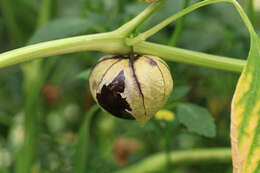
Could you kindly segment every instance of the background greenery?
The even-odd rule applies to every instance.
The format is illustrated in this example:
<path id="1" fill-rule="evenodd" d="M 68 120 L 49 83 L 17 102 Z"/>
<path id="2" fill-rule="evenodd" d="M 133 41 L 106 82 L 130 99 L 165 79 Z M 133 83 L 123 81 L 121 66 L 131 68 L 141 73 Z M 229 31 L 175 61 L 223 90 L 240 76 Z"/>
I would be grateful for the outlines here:
<path id="1" fill-rule="evenodd" d="M 230 103 L 239 74 L 230 72 L 226 72 L 183 64 L 167 62 L 170 67 L 174 80 L 175 89 L 165 108 L 176 114 L 175 120 L 169 121 L 154 119 L 142 127 L 134 121 L 128 121 L 115 118 L 103 112 L 97 108 L 90 94 L 87 80 L 90 69 L 103 54 L 99 52 L 82 52 L 73 54 L 64 55 L 6 68 L 0 70 L 0 172 L 7 173 L 11 172 L 22 173 L 34 172 L 39 173 L 101 172 L 108 173 L 120 170 L 127 170 L 129 165 L 134 165 L 159 153 L 168 153 L 172 151 L 194 150 L 202 148 L 230 147 L 229 129 L 230 119 Z M 109 31 L 118 27 L 146 8 L 147 3 L 134 0 L 41 0 L 0 0 L 0 52 L 39 42 L 78 35 Z M 213 54 L 245 59 L 249 49 L 249 38 L 248 33 L 237 13 L 232 5 L 223 3 L 204 7 L 186 16 L 182 28 L 174 23 L 150 39 L 155 42 Z M 221 162 L 210 162 L 206 164 L 170 164 L 170 160 L 163 166 L 153 172 L 178 172 L 182 173 L 211 172 L 232 172 L 231 161 Z M 145 30 L 181 9 L 188 3 L 193 3 L 197 1 L 169 0 L 166 4 L 141 27 L 137 29 L 136 33 Z M 255 25 L 256 30 L 260 31 L 260 12 L 256 12 L 251 18 Z M 241 2 L 244 8 L 248 10 L 248 2 Z M 178 36 L 174 35 L 176 28 L 181 28 Z M 210 118 L 214 118 L 215 127 Z M 193 117 L 194 121 L 188 122 Z"/>

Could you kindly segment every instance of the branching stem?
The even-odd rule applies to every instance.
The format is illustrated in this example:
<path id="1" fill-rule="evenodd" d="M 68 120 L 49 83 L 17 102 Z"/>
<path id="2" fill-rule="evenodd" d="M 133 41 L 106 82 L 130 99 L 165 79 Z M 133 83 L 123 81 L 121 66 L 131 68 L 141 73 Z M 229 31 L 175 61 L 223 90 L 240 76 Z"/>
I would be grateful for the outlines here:
<path id="1" fill-rule="evenodd" d="M 184 9 L 169 17 L 163 21 L 145 32 L 140 34 L 136 37 L 127 41 L 127 45 L 133 45 L 141 41 L 144 41 L 161 30 L 174 21 L 183 16 L 201 7 L 211 4 L 221 2 L 226 2 L 230 0 L 205 0 L 190 6 L 189 7 Z"/>
<path id="2" fill-rule="evenodd" d="M 50 56 L 83 51 L 100 51 L 112 54 L 129 54 L 131 51 L 131 46 L 133 46 L 136 53 L 143 54 L 149 54 L 158 56 L 166 59 L 170 61 L 174 61 L 207 67 L 237 72 L 241 72 L 245 64 L 245 60 L 239 60 L 226 57 L 212 55 L 199 52 L 192 51 L 156 44 L 143 41 L 159 31 L 170 23 L 183 16 L 203 6 L 219 2 L 230 2 L 235 6 L 248 29 L 251 35 L 255 33 L 253 26 L 245 13 L 238 3 L 234 0 L 205 0 L 182 10 L 174 15 L 168 18 L 159 24 L 134 38 L 125 38 L 137 27 L 165 2 L 165 0 L 154 3 L 132 20 L 113 32 L 80 36 L 45 42 L 21 48 L 0 54 L 0 68 L 6 67 L 12 65 L 27 61 Z"/>

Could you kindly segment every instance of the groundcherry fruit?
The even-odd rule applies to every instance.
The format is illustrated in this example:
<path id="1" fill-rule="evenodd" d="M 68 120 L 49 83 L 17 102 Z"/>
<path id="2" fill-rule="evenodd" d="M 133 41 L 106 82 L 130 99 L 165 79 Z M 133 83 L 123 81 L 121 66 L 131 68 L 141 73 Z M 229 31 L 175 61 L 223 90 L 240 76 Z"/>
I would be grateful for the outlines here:
<path id="1" fill-rule="evenodd" d="M 93 68 L 90 74 L 89 81 L 91 93 L 95 100 L 104 110 L 117 117 L 125 119 L 135 119 L 142 125 L 143 125 L 156 114 L 156 113 L 166 102 L 173 88 L 173 80 L 169 68 L 165 62 L 158 57 L 149 55 L 138 56 L 140 55 L 133 55 L 130 59 L 130 56 L 122 56 L 112 55 L 101 58 Z"/>

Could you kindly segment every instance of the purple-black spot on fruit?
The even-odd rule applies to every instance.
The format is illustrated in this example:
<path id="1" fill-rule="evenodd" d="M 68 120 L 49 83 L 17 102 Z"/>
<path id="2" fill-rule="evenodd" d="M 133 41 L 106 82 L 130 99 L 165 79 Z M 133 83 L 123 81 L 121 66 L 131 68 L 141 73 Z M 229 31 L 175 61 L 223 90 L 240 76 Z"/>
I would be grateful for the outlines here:
<path id="1" fill-rule="evenodd" d="M 120 118 L 127 119 L 135 119 L 130 113 L 125 110 L 131 111 L 132 110 L 124 97 L 123 99 L 120 93 L 123 93 L 125 88 L 125 80 L 124 71 L 122 70 L 113 80 L 109 85 L 103 85 L 101 92 L 96 95 L 98 102 L 104 109 L 113 115 Z"/>
<path id="2" fill-rule="evenodd" d="M 148 63 L 152 66 L 157 66 L 156 60 L 155 62 L 153 59 L 146 56 L 144 57 L 146 58 Z"/>

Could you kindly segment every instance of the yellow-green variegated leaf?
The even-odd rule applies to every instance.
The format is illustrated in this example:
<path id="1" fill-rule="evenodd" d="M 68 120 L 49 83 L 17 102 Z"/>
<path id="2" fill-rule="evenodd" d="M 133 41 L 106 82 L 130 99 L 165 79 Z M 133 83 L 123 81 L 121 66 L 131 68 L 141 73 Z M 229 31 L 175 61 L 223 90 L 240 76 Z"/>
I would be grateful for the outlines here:
<path id="1" fill-rule="evenodd" d="M 232 101 L 231 122 L 231 137 L 232 145 L 233 167 L 234 173 L 260 173 L 260 38 L 255 34 L 251 34 L 251 46 L 247 63 L 239 79 L 234 96 Z"/>

